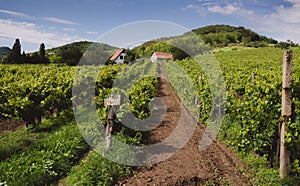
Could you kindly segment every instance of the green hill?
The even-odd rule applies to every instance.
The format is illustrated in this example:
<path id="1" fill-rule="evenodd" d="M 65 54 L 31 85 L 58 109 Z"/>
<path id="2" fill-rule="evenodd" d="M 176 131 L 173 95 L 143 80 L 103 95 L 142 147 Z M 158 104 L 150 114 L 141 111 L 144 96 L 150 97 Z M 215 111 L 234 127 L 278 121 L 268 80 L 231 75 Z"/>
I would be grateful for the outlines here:
<path id="1" fill-rule="evenodd" d="M 79 49 L 81 53 L 84 53 L 93 42 L 85 41 L 78 41 L 80 42 L 76 42 L 68 44 L 61 46 L 46 50 L 48 54 L 49 53 L 57 53 L 57 54 L 61 53 L 66 50 L 71 49 Z M 107 44 L 98 43 L 104 48 L 102 49 L 109 50 L 115 50 L 116 48 L 117 47 L 113 47 Z"/>
<path id="2" fill-rule="evenodd" d="M 149 57 L 156 51 L 167 52 L 172 53 L 175 59 L 182 59 L 190 56 L 183 51 L 176 47 L 182 48 L 193 54 L 199 53 L 203 53 L 207 52 L 211 48 L 231 46 L 260 47 L 265 47 L 271 44 L 277 44 L 277 41 L 271 38 L 257 34 L 257 33 L 249 29 L 242 27 L 236 27 L 228 25 L 212 25 L 192 30 L 193 33 L 197 35 L 201 38 L 203 42 L 195 42 L 195 38 L 191 32 L 185 33 L 183 35 L 164 38 L 159 39 L 145 42 L 141 45 L 134 48 L 130 53 L 134 57 L 135 56 L 142 57 L 140 56 Z"/>
<path id="3" fill-rule="evenodd" d="M 0 58 L 3 56 L 7 56 L 13 51 L 8 47 L 0 47 Z"/>
<path id="4" fill-rule="evenodd" d="M 86 61 L 92 61 L 91 58 L 97 60 L 90 63 L 96 63 L 100 61 L 105 60 L 107 60 L 103 58 L 109 58 L 106 56 L 109 56 L 113 54 L 117 49 L 116 47 L 111 46 L 107 44 L 100 43 L 96 43 L 85 41 L 79 41 L 81 42 L 76 42 L 57 47 L 50 49 L 46 50 L 47 57 L 48 57 L 51 63 L 65 63 L 69 65 L 77 65 L 80 60 L 84 54 L 85 59 L 89 59 Z"/>
<path id="5" fill-rule="evenodd" d="M 240 26 L 238 27 L 227 25 L 212 25 L 192 30 L 192 32 L 193 32 L 200 36 L 204 41 L 207 44 L 214 47 L 220 47 L 227 46 L 233 44 L 239 44 L 244 46 L 253 47 L 267 46 L 269 44 L 277 44 L 278 42 L 274 39 L 263 36 L 249 29 Z"/>

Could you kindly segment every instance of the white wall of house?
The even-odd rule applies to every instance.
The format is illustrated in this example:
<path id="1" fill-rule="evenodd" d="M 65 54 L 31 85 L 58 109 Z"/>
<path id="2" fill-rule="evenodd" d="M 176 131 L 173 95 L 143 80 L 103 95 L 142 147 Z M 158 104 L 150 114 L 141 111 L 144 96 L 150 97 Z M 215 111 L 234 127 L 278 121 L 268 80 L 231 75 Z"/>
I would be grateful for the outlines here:
<path id="1" fill-rule="evenodd" d="M 157 57 L 155 53 L 154 52 L 150 59 L 153 64 L 156 60 L 157 62 Z"/>
<path id="2" fill-rule="evenodd" d="M 116 61 L 115 59 L 116 64 L 124 64 L 124 60 L 126 55 L 125 53 L 121 53 L 117 58 Z"/>

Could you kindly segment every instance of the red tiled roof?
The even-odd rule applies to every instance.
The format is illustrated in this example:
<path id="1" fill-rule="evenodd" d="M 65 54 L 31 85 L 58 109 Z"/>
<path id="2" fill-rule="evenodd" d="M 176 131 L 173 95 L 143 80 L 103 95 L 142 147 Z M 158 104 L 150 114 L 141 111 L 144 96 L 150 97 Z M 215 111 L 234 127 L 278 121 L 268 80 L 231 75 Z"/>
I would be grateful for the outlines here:
<path id="1" fill-rule="evenodd" d="M 155 52 L 155 56 L 156 55 L 158 59 L 167 59 L 172 60 L 173 59 L 173 55 L 169 53 L 161 52 Z"/>
<path id="2" fill-rule="evenodd" d="M 122 49 L 117 50 L 114 54 L 110 59 L 111 60 L 116 60 L 118 56 L 122 53 L 124 53 L 122 52 L 126 50 L 124 48 L 120 48 Z"/>

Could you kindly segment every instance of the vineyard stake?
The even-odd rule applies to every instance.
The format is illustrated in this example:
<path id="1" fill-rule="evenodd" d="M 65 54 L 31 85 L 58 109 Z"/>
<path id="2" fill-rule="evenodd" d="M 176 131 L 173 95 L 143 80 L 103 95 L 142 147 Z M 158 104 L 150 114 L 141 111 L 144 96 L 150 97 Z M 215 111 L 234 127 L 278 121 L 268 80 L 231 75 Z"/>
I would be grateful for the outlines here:
<path id="1" fill-rule="evenodd" d="M 281 125 L 280 134 L 280 176 L 281 178 L 285 178 L 287 177 L 289 173 L 290 161 L 290 153 L 285 144 L 285 135 L 287 122 L 288 122 L 291 116 L 292 110 L 292 91 L 291 87 L 292 77 L 292 51 L 290 50 L 284 52 L 283 60 L 282 91 L 282 112 L 281 114 L 283 118 L 283 121 Z"/>
<path id="2" fill-rule="evenodd" d="M 255 73 L 253 71 L 251 75 L 252 75 L 252 86 L 254 86 L 255 80 Z"/>

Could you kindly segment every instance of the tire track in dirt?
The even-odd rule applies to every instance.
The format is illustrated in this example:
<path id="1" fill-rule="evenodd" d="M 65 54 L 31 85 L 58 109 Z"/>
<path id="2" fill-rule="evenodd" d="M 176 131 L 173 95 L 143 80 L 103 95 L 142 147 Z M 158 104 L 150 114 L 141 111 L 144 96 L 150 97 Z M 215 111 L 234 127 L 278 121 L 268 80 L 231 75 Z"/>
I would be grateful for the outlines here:
<path id="1" fill-rule="evenodd" d="M 216 185 L 222 185 L 226 184 L 233 185 L 251 185 L 248 181 L 237 168 L 237 166 L 242 166 L 242 164 L 231 150 L 221 143 L 215 140 L 208 146 L 206 150 L 199 152 L 198 147 L 199 143 L 204 133 L 205 129 L 202 125 L 198 125 L 195 130 L 192 137 L 183 148 L 167 160 L 148 167 L 139 167 L 132 176 L 118 183 L 117 185 L 128 186 L 135 185 L 137 186 L 144 185 L 202 185 L 208 183 L 213 183 Z M 149 144 L 154 144 L 168 137 L 177 126 L 180 116 L 182 110 L 180 100 L 174 91 L 164 74 L 163 68 L 160 64 L 159 71 L 159 87 L 157 96 L 163 100 L 167 108 L 167 112 L 163 117 L 162 123 L 155 129 L 151 133 L 149 140 Z M 190 119 L 195 119 L 190 116 Z"/>

